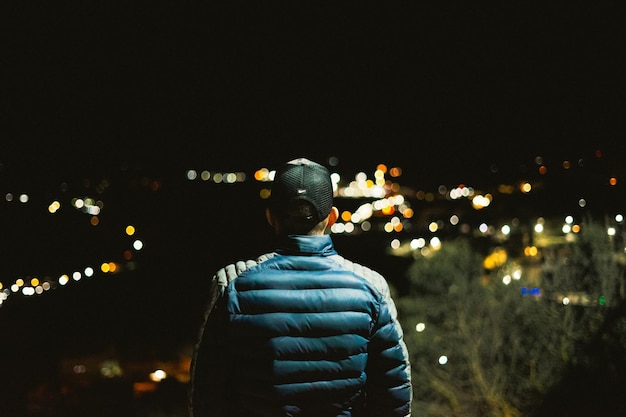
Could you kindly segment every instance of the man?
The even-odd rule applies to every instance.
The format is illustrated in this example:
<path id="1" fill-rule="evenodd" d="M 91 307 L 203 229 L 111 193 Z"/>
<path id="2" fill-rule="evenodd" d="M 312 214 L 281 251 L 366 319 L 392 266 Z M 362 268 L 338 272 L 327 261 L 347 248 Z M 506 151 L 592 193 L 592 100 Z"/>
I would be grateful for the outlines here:
<path id="1" fill-rule="evenodd" d="M 333 187 L 329 171 L 323 166 L 303 157 L 286 163 L 276 171 L 265 217 L 276 233 L 277 251 L 260 256 L 256 261 L 241 261 L 219 270 L 212 279 L 212 293 L 191 366 L 190 411 L 193 417 L 315 416 L 409 416 L 412 393 L 408 355 L 387 282 L 379 273 L 337 255 L 328 231 L 338 218 L 338 209 L 333 206 Z"/>

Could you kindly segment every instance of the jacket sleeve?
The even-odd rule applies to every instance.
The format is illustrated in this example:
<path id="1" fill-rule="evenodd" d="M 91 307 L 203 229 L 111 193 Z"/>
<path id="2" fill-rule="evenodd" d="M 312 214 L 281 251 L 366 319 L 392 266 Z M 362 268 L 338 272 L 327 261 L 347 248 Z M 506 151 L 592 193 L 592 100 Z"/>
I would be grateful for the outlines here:
<path id="1" fill-rule="evenodd" d="M 191 417 L 213 417 L 226 416 L 226 407 L 228 403 L 228 396 L 225 364 L 230 363 L 225 356 L 229 350 L 224 348 L 223 338 L 224 334 L 224 325 L 228 319 L 223 301 L 220 297 L 215 304 L 210 314 L 204 324 L 200 339 L 195 348 L 190 372 L 189 409 Z"/>
<path id="2" fill-rule="evenodd" d="M 403 331 L 397 319 L 395 306 L 391 297 L 385 297 L 381 305 L 380 312 L 370 344 L 368 353 L 366 399 L 367 415 L 376 416 L 388 416 L 401 417 L 410 416 L 412 396 L 411 371 L 408 352 L 403 337 Z"/>
<path id="3" fill-rule="evenodd" d="M 224 327 L 227 316 L 222 302 L 225 290 L 229 283 L 246 270 L 274 256 L 275 252 L 259 256 L 256 260 L 239 261 L 220 269 L 213 276 L 209 285 L 208 298 L 204 309 L 204 313 L 192 357 L 190 369 L 190 380 L 188 390 L 188 409 L 191 417 L 216 417 L 221 415 L 222 404 L 227 402 L 223 375 L 224 371 L 222 365 L 226 363 L 223 356 L 229 351 L 222 343 L 224 332 Z"/>
<path id="4" fill-rule="evenodd" d="M 218 404 L 211 399 L 221 390 L 219 382 L 221 378 L 221 370 L 215 363 L 215 358 L 221 357 L 221 336 L 224 330 L 222 329 L 225 312 L 220 310 L 225 290 L 229 282 L 236 278 L 241 271 L 234 263 L 221 269 L 213 276 L 209 285 L 208 298 L 204 309 L 204 313 L 193 353 L 190 369 L 190 380 L 188 394 L 188 400 L 189 414 L 193 417 L 219 416 L 216 412 Z"/>

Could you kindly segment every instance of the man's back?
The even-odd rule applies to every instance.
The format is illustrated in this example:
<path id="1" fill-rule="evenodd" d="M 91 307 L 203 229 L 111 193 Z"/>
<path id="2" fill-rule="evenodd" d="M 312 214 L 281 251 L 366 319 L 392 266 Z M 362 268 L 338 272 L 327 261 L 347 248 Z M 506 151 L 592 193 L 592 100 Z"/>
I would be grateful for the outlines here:
<path id="1" fill-rule="evenodd" d="M 403 416 L 409 413 L 411 396 L 410 369 L 400 327 L 395 319 L 395 308 L 389 296 L 385 280 L 375 272 L 337 256 L 329 236 L 290 236 L 291 250 L 283 252 L 245 270 L 228 285 L 223 300 L 212 313 L 204 331 L 194 362 L 193 410 L 196 417 L 217 415 L 280 416 L 302 415 L 321 416 L 356 415 Z"/>

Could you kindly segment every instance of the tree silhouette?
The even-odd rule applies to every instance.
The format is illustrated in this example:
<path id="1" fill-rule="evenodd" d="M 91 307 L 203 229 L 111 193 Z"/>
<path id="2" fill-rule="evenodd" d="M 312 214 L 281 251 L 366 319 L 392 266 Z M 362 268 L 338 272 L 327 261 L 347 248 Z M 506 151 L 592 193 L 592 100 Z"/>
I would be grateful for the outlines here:
<path id="1" fill-rule="evenodd" d="M 409 293 L 397 301 L 412 361 L 415 416 L 491 416 L 576 415 L 583 410 L 582 404 L 591 402 L 592 385 L 586 384 L 578 399 L 564 398 L 559 393 L 566 392 L 581 380 L 567 380 L 573 375 L 612 376 L 617 383 L 624 368 L 625 339 L 624 274 L 618 258 L 619 250 L 605 228 L 589 220 L 578 234 L 560 243 L 540 248 L 540 255 L 533 260 L 508 258 L 501 265 L 488 270 L 484 268 L 484 257 L 467 237 L 442 243 L 440 248 L 417 256 L 407 273 L 410 284 Z M 617 408 L 619 403 L 613 402 L 608 408 Z"/>

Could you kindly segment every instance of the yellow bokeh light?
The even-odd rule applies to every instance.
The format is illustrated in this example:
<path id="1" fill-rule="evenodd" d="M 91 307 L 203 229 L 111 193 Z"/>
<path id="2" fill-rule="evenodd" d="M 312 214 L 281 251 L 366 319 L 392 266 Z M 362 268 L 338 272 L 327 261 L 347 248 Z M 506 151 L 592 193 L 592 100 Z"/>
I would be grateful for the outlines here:
<path id="1" fill-rule="evenodd" d="M 263 188 L 259 193 L 260 197 L 264 200 L 265 200 L 269 198 L 271 194 L 271 190 L 267 188 Z"/>
<path id="2" fill-rule="evenodd" d="M 135 227 L 131 225 L 128 225 L 125 230 L 126 234 L 130 236 L 132 236 L 135 232 Z"/>
<path id="3" fill-rule="evenodd" d="M 490 270 L 494 269 L 496 265 L 495 264 L 494 260 L 490 257 L 486 257 L 483 262 L 483 267 L 486 269 Z"/>
<path id="4" fill-rule="evenodd" d="M 110 270 L 109 263 L 102 263 L 100 268 L 103 273 L 108 273 Z"/>
<path id="5" fill-rule="evenodd" d="M 501 249 L 497 249 L 483 260 L 483 265 L 485 268 L 490 270 L 501 266 L 505 264 L 507 260 L 507 254 L 505 250 Z"/>
<path id="6" fill-rule="evenodd" d="M 351 213 L 348 211 L 343 211 L 341 215 L 342 220 L 346 222 L 350 221 L 351 219 Z"/>
<path id="7" fill-rule="evenodd" d="M 254 177 L 256 181 L 266 181 L 270 180 L 270 171 L 266 168 L 262 168 L 255 171 L 254 176 Z"/>
<path id="8" fill-rule="evenodd" d="M 48 210 L 51 214 L 53 214 L 60 209 L 60 204 L 58 201 L 54 201 L 49 205 Z"/>
<path id="9" fill-rule="evenodd" d="M 537 256 L 538 252 L 538 251 L 537 247 L 533 246 L 527 246 L 524 250 L 524 254 L 527 256 L 532 256 L 530 257 Z"/>

